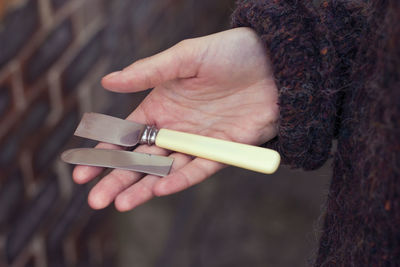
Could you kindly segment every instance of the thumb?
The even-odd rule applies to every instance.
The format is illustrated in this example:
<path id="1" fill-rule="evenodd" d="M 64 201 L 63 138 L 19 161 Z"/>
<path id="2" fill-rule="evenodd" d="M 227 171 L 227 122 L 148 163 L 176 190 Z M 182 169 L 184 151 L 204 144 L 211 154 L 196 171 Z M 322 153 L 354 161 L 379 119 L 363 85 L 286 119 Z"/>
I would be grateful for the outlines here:
<path id="1" fill-rule="evenodd" d="M 105 76 L 102 80 L 102 84 L 106 89 L 117 92 L 135 92 L 144 90 L 158 86 L 165 82 L 176 79 L 194 77 L 197 72 L 198 66 L 195 59 L 197 58 L 194 52 L 195 50 L 192 44 L 192 40 L 185 40 L 166 50 L 150 57 L 139 60 L 135 62 L 121 71 L 114 72 Z"/>

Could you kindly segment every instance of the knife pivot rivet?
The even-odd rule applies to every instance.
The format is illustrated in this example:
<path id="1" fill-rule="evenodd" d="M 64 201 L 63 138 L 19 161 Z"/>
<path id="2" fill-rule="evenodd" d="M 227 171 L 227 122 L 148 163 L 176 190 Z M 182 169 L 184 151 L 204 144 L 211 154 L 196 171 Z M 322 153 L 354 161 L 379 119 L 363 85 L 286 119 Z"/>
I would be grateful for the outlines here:
<path id="1" fill-rule="evenodd" d="M 146 126 L 146 127 L 143 133 L 139 143 L 142 144 L 152 145 L 155 144 L 156 138 L 158 131 L 158 129 L 154 126 Z"/>

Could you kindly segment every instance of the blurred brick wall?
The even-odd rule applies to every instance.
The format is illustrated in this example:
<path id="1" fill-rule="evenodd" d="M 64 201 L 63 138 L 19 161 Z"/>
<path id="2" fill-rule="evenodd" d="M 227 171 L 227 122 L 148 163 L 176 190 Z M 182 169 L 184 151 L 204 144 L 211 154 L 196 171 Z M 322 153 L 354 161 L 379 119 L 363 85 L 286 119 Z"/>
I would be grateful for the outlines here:
<path id="1" fill-rule="evenodd" d="M 145 94 L 128 97 L 102 91 L 99 80 L 105 73 L 121 68 L 136 59 L 164 49 L 182 39 L 211 33 L 227 27 L 233 1 L 161 0 L 9 0 L 0 2 L 0 266 L 112 266 L 115 245 L 112 241 L 107 211 L 91 211 L 85 202 L 89 186 L 78 186 L 73 184 L 71 178 L 72 167 L 59 161 L 59 153 L 68 147 L 89 146 L 94 144 L 71 137 L 83 111 L 100 111 L 121 116 L 128 114 Z"/>

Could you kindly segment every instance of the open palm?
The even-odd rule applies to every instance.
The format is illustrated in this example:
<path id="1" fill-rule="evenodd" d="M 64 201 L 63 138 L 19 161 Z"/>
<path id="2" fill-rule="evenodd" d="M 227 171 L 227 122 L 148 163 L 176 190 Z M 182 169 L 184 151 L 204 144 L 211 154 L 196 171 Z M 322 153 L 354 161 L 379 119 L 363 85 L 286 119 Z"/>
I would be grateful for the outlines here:
<path id="1" fill-rule="evenodd" d="M 160 128 L 166 128 L 249 144 L 258 145 L 276 136 L 276 123 L 278 115 L 277 98 L 277 91 L 268 60 L 261 43 L 256 34 L 248 28 L 239 28 L 199 38 L 182 41 L 173 47 L 156 55 L 136 62 L 123 70 L 104 77 L 102 83 L 105 88 L 118 92 L 136 92 L 155 87 L 137 108 L 129 115 L 128 120 L 154 125 Z M 96 184 L 89 194 L 89 204 L 96 209 L 105 207 L 115 200 L 116 208 L 121 211 L 130 210 L 156 196 L 167 195 L 184 189 L 202 181 L 223 167 L 220 163 L 198 158 L 152 146 L 141 145 L 135 151 L 163 155 L 168 155 L 175 158 L 170 174 L 163 178 L 122 170 L 114 170 Z M 102 169 L 97 167 L 77 166 L 74 171 L 74 180 L 78 183 L 88 182 L 98 175 Z M 116 148 L 116 146 L 101 143 L 97 147 Z"/>

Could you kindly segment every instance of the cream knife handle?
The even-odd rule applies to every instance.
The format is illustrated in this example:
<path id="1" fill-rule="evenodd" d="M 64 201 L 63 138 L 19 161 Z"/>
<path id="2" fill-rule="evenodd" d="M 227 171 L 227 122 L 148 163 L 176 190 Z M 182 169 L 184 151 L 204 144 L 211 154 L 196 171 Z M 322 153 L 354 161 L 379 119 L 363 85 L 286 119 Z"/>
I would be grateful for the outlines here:
<path id="1" fill-rule="evenodd" d="M 270 149 L 218 139 L 166 129 L 160 129 L 156 137 L 155 144 L 159 147 L 199 157 L 238 167 L 258 172 L 269 174 L 276 171 L 280 162 L 280 155 L 275 151 Z"/>

